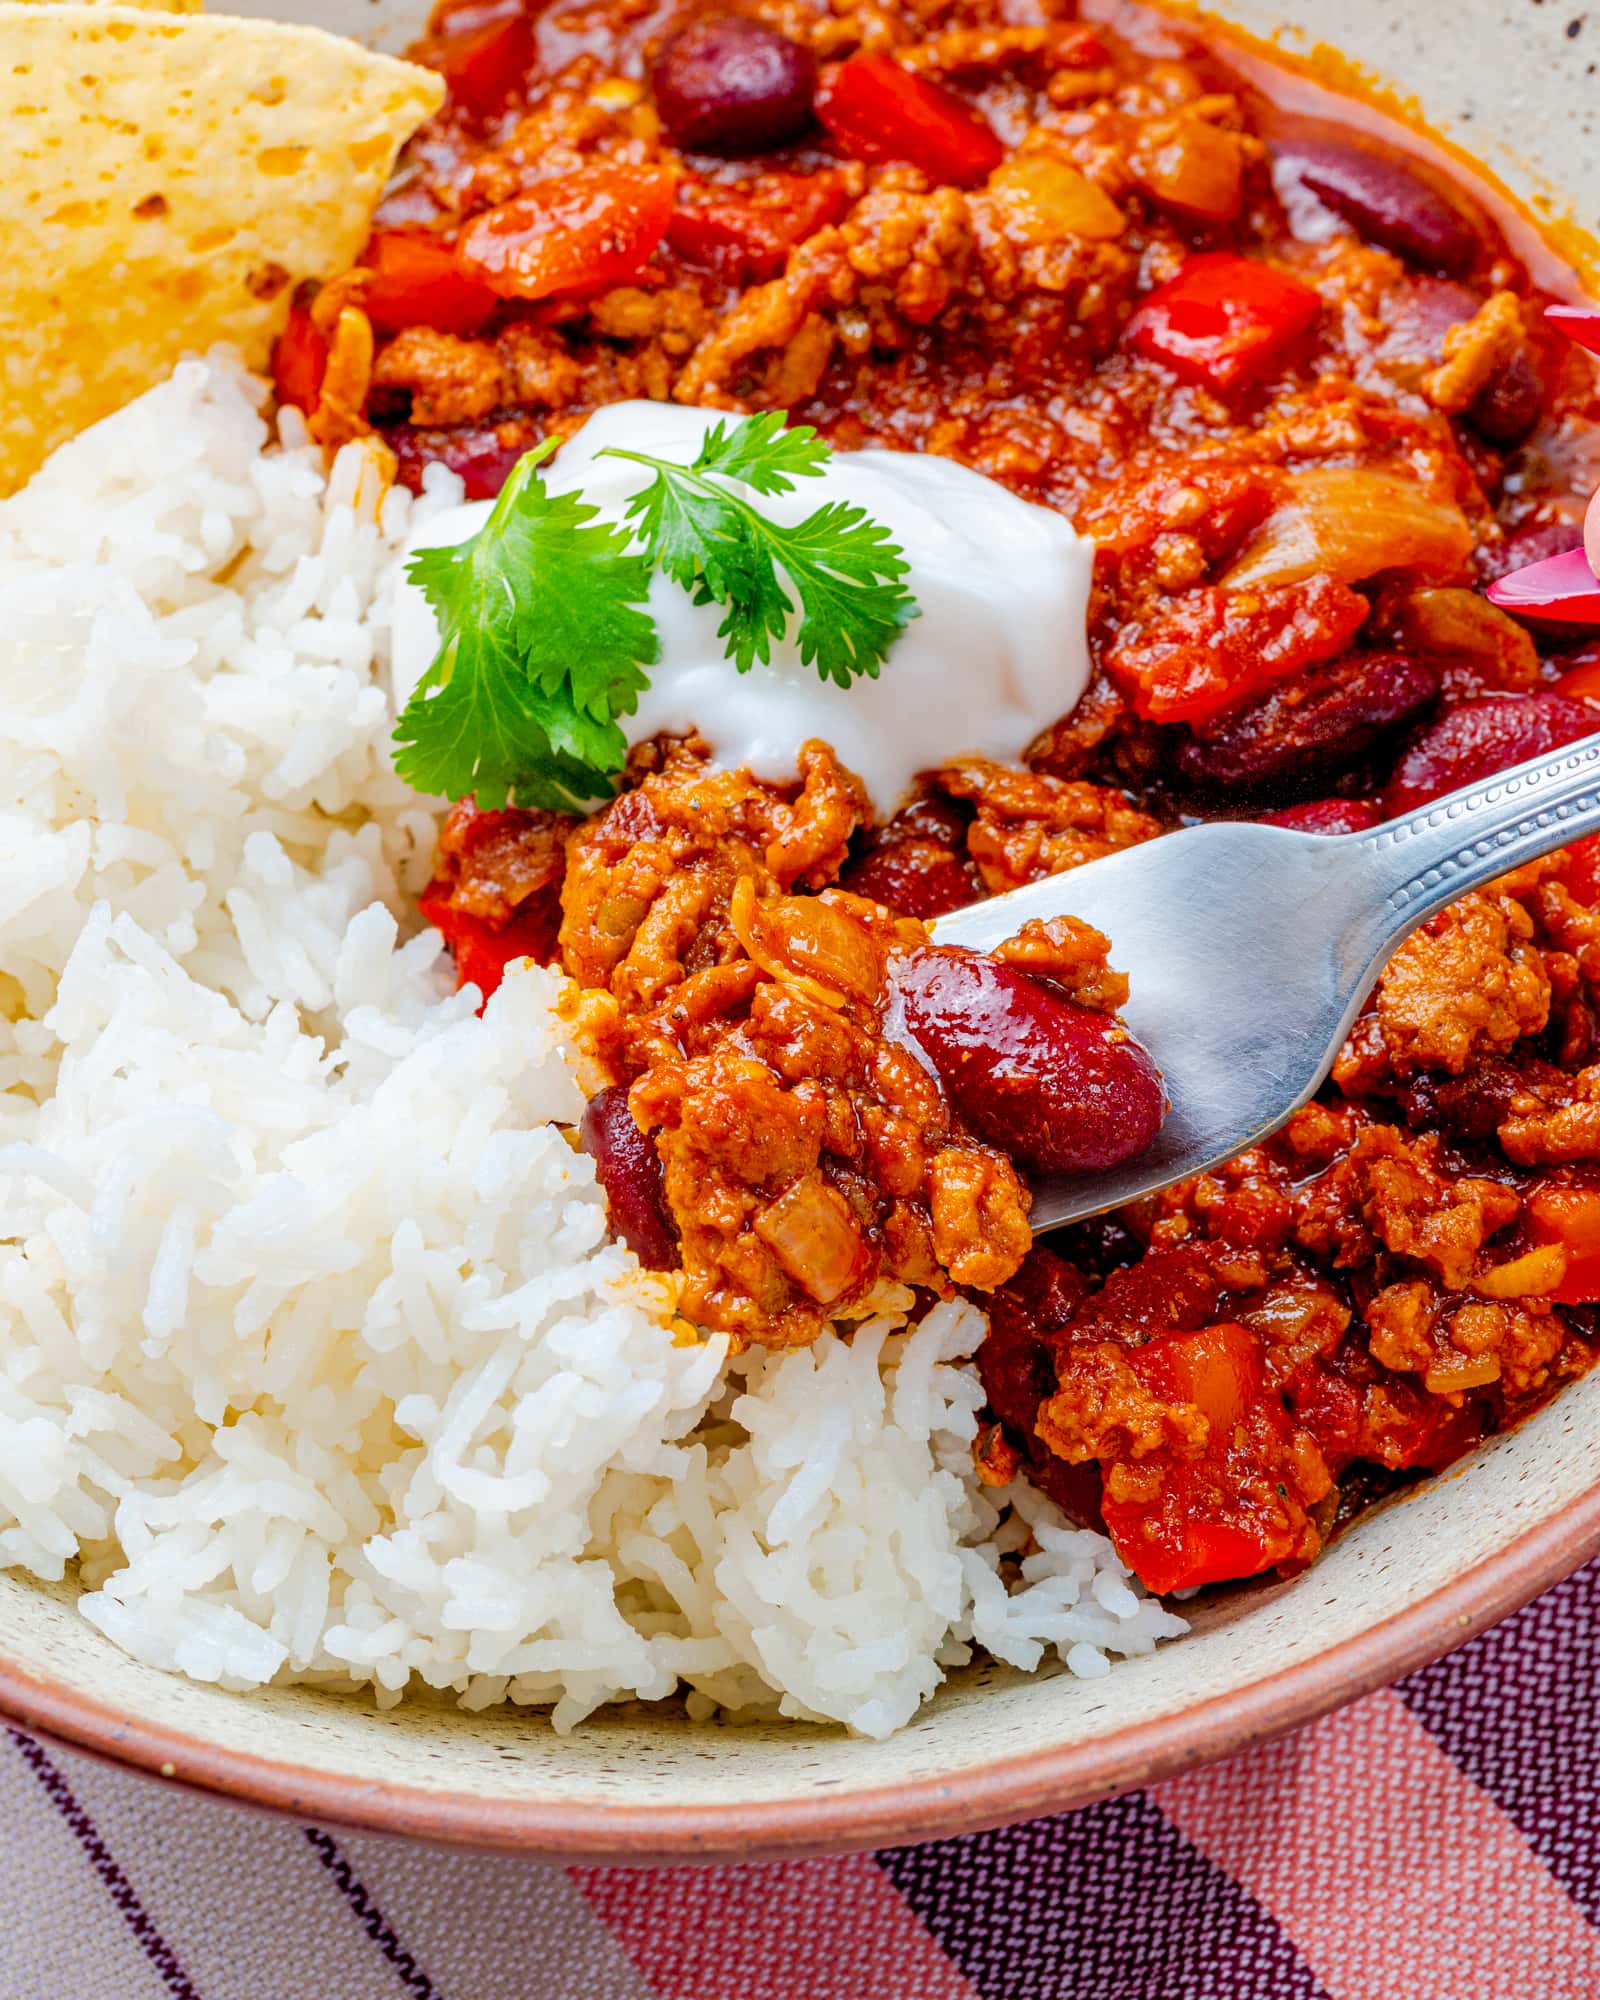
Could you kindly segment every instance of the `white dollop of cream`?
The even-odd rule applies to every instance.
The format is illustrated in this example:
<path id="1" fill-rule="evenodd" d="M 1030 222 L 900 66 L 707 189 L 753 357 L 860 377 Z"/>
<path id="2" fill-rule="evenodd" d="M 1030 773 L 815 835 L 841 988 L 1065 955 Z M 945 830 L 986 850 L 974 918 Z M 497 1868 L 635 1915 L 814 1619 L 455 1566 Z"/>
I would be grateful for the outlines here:
<path id="1" fill-rule="evenodd" d="M 659 573 L 651 582 L 648 608 L 657 626 L 661 653 L 634 715 L 621 719 L 629 741 L 698 729 L 720 765 L 778 782 L 795 776 L 799 748 L 820 737 L 863 779 L 879 818 L 890 816 L 919 773 L 964 752 L 1014 759 L 1040 731 L 1074 707 L 1090 677 L 1086 622 L 1094 546 L 1055 511 L 1029 503 L 973 470 L 936 456 L 871 449 L 834 453 L 823 475 L 800 480 L 789 494 L 760 496 L 734 482 L 734 488 L 771 519 L 796 525 L 826 501 L 854 502 L 885 527 L 911 565 L 905 582 L 921 609 L 890 649 L 878 675 L 839 689 L 802 662 L 790 634 L 764 663 L 741 675 L 725 656 L 719 605 L 695 606 L 688 593 Z M 635 400 L 601 409 L 563 446 L 544 474 L 551 492 L 579 491 L 609 520 L 621 522 L 627 501 L 654 476 L 645 466 L 597 455 L 612 445 L 687 464 L 721 413 Z M 437 624 L 420 590 L 402 580 L 393 609 L 392 688 L 397 708 L 407 700 L 438 648 Z M 412 547 L 455 545 L 481 529 L 492 503 L 479 501 L 437 513 L 416 532 Z"/>

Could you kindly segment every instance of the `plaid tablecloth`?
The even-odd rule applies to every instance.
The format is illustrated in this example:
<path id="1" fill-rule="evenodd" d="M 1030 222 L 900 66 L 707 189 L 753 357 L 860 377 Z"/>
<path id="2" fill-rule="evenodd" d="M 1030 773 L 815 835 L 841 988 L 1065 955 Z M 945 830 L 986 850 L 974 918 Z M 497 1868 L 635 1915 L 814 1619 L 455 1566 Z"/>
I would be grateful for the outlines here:
<path id="1" fill-rule="evenodd" d="M 674 2000 L 1600 2000 L 1600 1563 L 1411 1680 L 1255 1753 L 1098 1807 L 1004 1831 L 846 1859 L 691 1871 L 566 1870 L 300 1825 L 177 1793 L 41 1746 L 16 1732 L 0 1738 L 0 1995 L 5 2000 Z"/>

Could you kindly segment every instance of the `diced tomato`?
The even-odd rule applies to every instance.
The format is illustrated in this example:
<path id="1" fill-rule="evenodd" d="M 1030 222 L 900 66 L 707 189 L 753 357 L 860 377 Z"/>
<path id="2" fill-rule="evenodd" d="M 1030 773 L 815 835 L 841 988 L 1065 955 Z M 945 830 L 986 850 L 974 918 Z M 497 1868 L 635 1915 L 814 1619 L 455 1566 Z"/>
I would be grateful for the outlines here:
<path id="1" fill-rule="evenodd" d="M 1196 1458 L 1161 1452 L 1131 1463 L 1131 1473 L 1158 1481 L 1152 1497 L 1119 1497 L 1117 1476 L 1108 1479 L 1103 1511 L 1106 1527 L 1120 1554 L 1149 1589 L 1161 1593 L 1252 1575 L 1297 1556 L 1307 1535 L 1304 1498 L 1298 1490 L 1291 1426 L 1280 1396 L 1265 1382 L 1259 1337 L 1240 1324 L 1224 1323 L 1151 1341 L 1129 1354 L 1131 1368 L 1164 1401 L 1194 1404 L 1208 1420 L 1206 1446 Z"/>
<path id="2" fill-rule="evenodd" d="M 851 156 L 874 163 L 905 162 L 918 168 L 934 183 L 970 187 L 983 182 L 1005 157 L 1005 148 L 985 119 L 952 92 L 880 55 L 858 53 L 825 77 L 817 99 L 817 115 L 828 132 Z"/>
<path id="3" fill-rule="evenodd" d="M 510 9 L 498 5 L 486 19 L 487 8 L 459 9 L 454 19 L 443 22 L 442 33 L 422 50 L 427 64 L 446 79 L 452 100 L 482 118 L 500 111 L 532 67 L 537 53 L 533 27 L 518 0 L 513 0 Z"/>
<path id="4" fill-rule="evenodd" d="M 771 172 L 735 185 L 692 183 L 682 186 L 666 232 L 667 244 L 688 264 L 711 271 L 733 284 L 761 283 L 782 273 L 789 251 L 817 230 L 840 220 L 849 204 L 841 176 L 830 171 L 810 175 Z"/>
<path id="5" fill-rule="evenodd" d="M 639 274 L 663 238 L 672 212 L 675 178 L 671 170 L 596 162 L 534 185 L 526 193 L 475 217 L 462 232 L 456 252 L 461 270 L 500 296 L 536 300 L 558 293 L 623 283 Z"/>
<path id="6" fill-rule="evenodd" d="M 518 909 L 507 924 L 498 929 L 478 917 L 452 906 L 447 885 L 436 882 L 419 900 L 420 913 L 443 934 L 455 960 L 458 987 L 476 985 L 486 1001 L 496 991 L 509 964 L 525 956 L 548 963 L 554 956 L 560 906 L 551 898 L 536 895 Z"/>
<path id="7" fill-rule="evenodd" d="M 1530 1192 L 1525 1203 L 1537 1242 L 1562 1245 L 1568 1264 L 1563 1282 L 1548 1296 L 1561 1303 L 1576 1304 L 1600 1303 L 1600 1189 L 1554 1184 Z"/>
<path id="8" fill-rule="evenodd" d="M 1148 296 L 1130 320 L 1125 337 L 1132 350 L 1169 368 L 1179 378 L 1225 395 L 1255 384 L 1285 363 L 1318 321 L 1322 302 L 1314 289 L 1266 264 L 1227 252 L 1211 252 L 1190 259 L 1173 279 Z"/>
<path id="9" fill-rule="evenodd" d="M 466 275 L 458 265 L 453 246 L 438 237 L 419 232 L 381 231 L 372 236 L 361 262 L 367 272 L 361 303 L 376 330 L 392 334 L 412 325 L 422 325 L 461 336 L 476 331 L 493 312 L 499 301 L 489 287 Z"/>
<path id="10" fill-rule="evenodd" d="M 1105 659 L 1112 679 L 1130 695 L 1139 716 L 1163 723 L 1203 723 L 1290 676 L 1343 652 L 1368 614 L 1367 600 L 1345 585 L 1320 574 L 1302 583 L 1238 592 L 1214 588 L 1192 590 L 1170 600 L 1157 618 L 1123 629 Z"/>
<path id="11" fill-rule="evenodd" d="M 274 348 L 272 361 L 274 385 L 279 402 L 297 407 L 309 413 L 316 408 L 327 364 L 328 344 L 306 307 L 296 303 L 291 309 L 288 321 Z"/>

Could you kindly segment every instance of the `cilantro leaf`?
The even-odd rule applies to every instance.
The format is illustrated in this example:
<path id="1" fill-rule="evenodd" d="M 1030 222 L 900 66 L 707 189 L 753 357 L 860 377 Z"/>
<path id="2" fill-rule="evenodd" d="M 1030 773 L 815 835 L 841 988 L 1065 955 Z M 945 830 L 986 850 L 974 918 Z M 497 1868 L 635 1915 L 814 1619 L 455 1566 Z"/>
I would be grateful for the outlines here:
<path id="1" fill-rule="evenodd" d="M 598 510 L 575 495 L 550 495 L 537 469 L 552 443 L 521 458 L 479 534 L 457 547 L 417 551 L 406 573 L 424 592 L 441 628 L 440 650 L 395 724 L 396 770 L 415 789 L 457 798 L 472 791 L 487 810 L 509 803 L 571 811 L 608 792 L 624 761 L 627 743 L 616 717 L 633 712 L 659 648 L 654 624 L 642 607 L 649 588 L 650 562 L 630 550 L 631 534 L 598 519 Z"/>
<path id="2" fill-rule="evenodd" d="M 855 505 L 832 500 L 792 528 L 773 521 L 719 481 L 735 478 L 762 495 L 792 491 L 796 478 L 820 475 L 832 453 L 808 426 L 785 431 L 783 413 L 767 413 L 730 428 L 721 422 L 710 428 L 691 467 L 613 446 L 602 453 L 650 467 L 656 477 L 628 503 L 626 513 L 651 564 L 660 566 L 701 604 L 717 602 L 728 610 L 719 631 L 739 672 L 770 660 L 772 644 L 785 636 L 798 597 L 800 615 L 795 640 L 803 662 L 816 665 L 822 678 L 847 689 L 856 675 L 876 676 L 889 648 L 919 608 L 901 580 L 910 566 L 886 530 Z"/>
<path id="3" fill-rule="evenodd" d="M 809 425 L 785 428 L 786 412 L 765 412 L 737 424 L 731 431 L 719 421 L 707 433 L 691 469 L 739 479 L 761 494 L 792 491 L 795 478 L 821 475 L 832 452 Z"/>

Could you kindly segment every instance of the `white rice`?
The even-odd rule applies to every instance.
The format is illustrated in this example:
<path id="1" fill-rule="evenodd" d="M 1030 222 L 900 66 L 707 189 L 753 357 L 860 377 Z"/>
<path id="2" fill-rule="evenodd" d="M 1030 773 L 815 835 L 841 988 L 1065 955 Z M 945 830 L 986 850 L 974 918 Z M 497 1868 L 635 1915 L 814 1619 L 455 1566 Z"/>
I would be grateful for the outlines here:
<path id="1" fill-rule="evenodd" d="M 434 815 L 391 774 L 383 671 L 395 556 L 410 527 L 460 494 L 440 469 L 423 499 L 378 490 L 363 449 L 348 446 L 327 476 L 293 411 L 269 442 L 260 385 L 221 355 L 181 366 L 170 381 L 62 451 L 0 514 L 0 1562 L 54 1580 L 77 1566 L 84 1617 L 143 1662 L 240 1689 L 285 1679 L 365 1686 L 393 1701 L 416 1679 L 480 1706 L 505 1699 L 549 1705 L 562 1728 L 606 1702 L 689 1690 L 690 1707 L 832 1719 L 874 1736 L 899 1727 L 974 1645 L 1028 1669 L 1050 1654 L 1087 1676 L 1183 1627 L 1130 1580 L 1104 1536 L 1071 1530 L 1037 1494 L 985 1492 L 971 1472 L 982 1314 L 953 1302 L 909 1326 L 900 1300 L 846 1338 L 734 1361 L 672 1320 L 669 1290 L 606 1238 L 603 1198 L 565 1133 L 582 1103 L 553 973 L 520 970 L 479 1019 L 409 911 L 432 847 Z"/>

